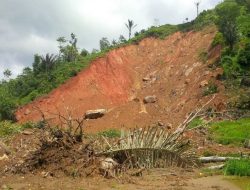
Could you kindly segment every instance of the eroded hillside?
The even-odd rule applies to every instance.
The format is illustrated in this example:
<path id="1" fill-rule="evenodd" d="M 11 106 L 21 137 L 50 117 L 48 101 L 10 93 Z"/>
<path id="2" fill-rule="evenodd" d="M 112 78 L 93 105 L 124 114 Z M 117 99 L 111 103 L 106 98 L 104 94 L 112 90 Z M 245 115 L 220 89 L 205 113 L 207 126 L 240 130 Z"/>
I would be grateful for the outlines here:
<path id="1" fill-rule="evenodd" d="M 220 56 L 220 48 L 211 49 L 210 45 L 217 31 L 213 28 L 197 32 L 182 33 L 178 32 L 171 35 L 164 40 L 149 38 L 143 40 L 137 45 L 131 45 L 113 50 L 104 57 L 92 62 L 88 69 L 82 71 L 78 75 L 56 89 L 46 96 L 38 99 L 18 109 L 16 113 L 17 120 L 20 122 L 33 121 L 40 121 L 41 115 L 37 108 L 41 109 L 51 121 L 56 116 L 51 113 L 58 113 L 65 114 L 69 109 L 74 117 L 82 117 L 87 110 L 103 108 L 108 109 L 108 113 L 104 117 L 94 120 L 85 121 L 86 131 L 99 131 L 108 128 L 115 128 L 141 126 L 145 126 L 160 121 L 165 124 L 171 124 L 174 126 L 181 122 L 187 114 L 208 100 L 210 96 L 203 96 L 203 92 L 210 80 L 214 84 L 218 86 L 219 91 L 214 102 L 214 106 L 218 109 L 223 109 L 225 102 L 225 98 L 223 94 L 224 89 L 220 82 L 216 80 L 218 74 L 223 72 L 219 69 L 213 70 L 207 66 Z M 143 102 L 144 97 L 154 95 L 158 98 L 155 103 L 145 104 Z M 204 52 L 208 52 L 206 62 L 202 61 L 201 56 Z"/>

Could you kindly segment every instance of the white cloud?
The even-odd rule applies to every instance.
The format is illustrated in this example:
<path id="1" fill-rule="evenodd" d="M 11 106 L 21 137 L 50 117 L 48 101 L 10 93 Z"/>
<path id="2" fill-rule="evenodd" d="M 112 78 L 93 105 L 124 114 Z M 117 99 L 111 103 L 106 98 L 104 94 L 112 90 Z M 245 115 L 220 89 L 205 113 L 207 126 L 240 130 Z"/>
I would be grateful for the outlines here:
<path id="1" fill-rule="evenodd" d="M 196 15 L 196 10 L 194 4 L 195 0 L 125 0 L 73 0 L 45 0 L 41 1 L 35 0 L 0 0 L 0 79 L 2 76 L 2 71 L 7 68 L 11 69 L 15 76 L 22 71 L 23 67 L 32 65 L 33 56 L 35 53 L 44 54 L 48 52 L 54 54 L 57 50 L 56 38 L 60 36 L 69 36 L 71 32 L 75 33 L 79 40 L 78 46 L 90 50 L 99 46 L 99 40 L 103 37 L 108 37 L 110 40 L 119 38 L 120 33 L 127 37 L 127 32 L 124 23 L 129 19 L 133 19 L 138 25 L 136 30 L 147 28 L 153 25 L 154 19 L 158 19 L 160 24 L 164 24 L 168 23 L 175 24 L 180 23 L 186 18 L 193 19 Z M 201 0 L 200 11 L 207 9 L 213 8 L 220 0 Z"/>

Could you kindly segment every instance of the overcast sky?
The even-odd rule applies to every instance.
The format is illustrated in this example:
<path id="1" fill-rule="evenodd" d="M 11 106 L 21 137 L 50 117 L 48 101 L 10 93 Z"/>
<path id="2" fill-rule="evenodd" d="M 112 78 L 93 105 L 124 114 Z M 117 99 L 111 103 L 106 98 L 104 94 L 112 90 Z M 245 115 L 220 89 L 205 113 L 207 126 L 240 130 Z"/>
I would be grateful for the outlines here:
<path id="1" fill-rule="evenodd" d="M 195 0 L 0 0 L 0 78 L 2 78 L 4 69 L 10 69 L 14 77 L 21 73 L 23 68 L 32 65 L 34 54 L 56 53 L 58 52 L 56 39 L 60 36 L 64 36 L 68 38 L 72 32 L 76 34 L 78 38 L 78 47 L 87 49 L 91 51 L 94 48 L 99 48 L 99 40 L 103 37 L 108 37 L 109 40 L 116 39 L 122 34 L 127 38 L 128 36 L 124 23 L 129 19 L 134 20 L 138 25 L 135 30 L 145 29 L 153 25 L 156 18 L 161 25 L 166 23 L 175 24 L 182 23 L 185 18 L 194 19 L 196 12 L 194 4 Z M 200 10 L 209 9 L 213 8 L 220 0 L 201 0 Z"/>

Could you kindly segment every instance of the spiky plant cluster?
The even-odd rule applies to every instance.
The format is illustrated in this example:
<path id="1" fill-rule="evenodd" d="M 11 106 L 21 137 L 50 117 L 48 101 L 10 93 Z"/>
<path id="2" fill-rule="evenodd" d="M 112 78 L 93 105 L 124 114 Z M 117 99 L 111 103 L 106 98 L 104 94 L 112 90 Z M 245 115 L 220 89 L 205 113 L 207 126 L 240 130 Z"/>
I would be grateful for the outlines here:
<path id="1" fill-rule="evenodd" d="M 195 163 L 195 158 L 193 153 L 189 149 L 189 141 L 185 140 L 180 134 L 175 132 L 173 134 L 166 129 L 155 126 L 142 129 L 134 129 L 128 132 L 116 143 L 109 143 L 107 139 L 104 139 L 109 148 L 101 154 L 111 157 L 115 159 L 121 164 L 126 165 L 127 168 L 161 168 L 171 166 L 185 167 L 189 166 L 193 166 Z"/>

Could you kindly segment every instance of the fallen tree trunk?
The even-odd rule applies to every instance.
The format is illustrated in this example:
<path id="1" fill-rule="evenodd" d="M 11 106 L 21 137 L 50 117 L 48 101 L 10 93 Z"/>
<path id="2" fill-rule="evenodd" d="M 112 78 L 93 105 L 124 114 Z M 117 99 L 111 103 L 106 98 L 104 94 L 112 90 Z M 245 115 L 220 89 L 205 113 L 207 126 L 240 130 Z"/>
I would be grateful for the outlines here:
<path id="1" fill-rule="evenodd" d="M 241 158 L 237 157 L 221 157 L 215 156 L 211 156 L 209 157 L 200 157 L 199 160 L 201 163 L 205 163 L 216 162 L 224 162 L 228 160 L 238 160 Z"/>
<path id="2" fill-rule="evenodd" d="M 208 167 L 207 169 L 212 170 L 219 170 L 224 168 L 225 166 L 225 164 L 220 164 L 222 165 L 217 165 Z"/>

